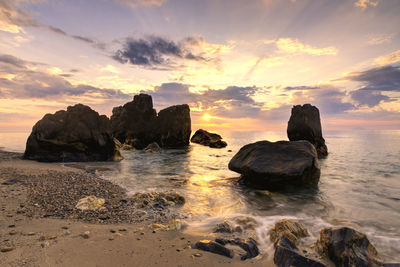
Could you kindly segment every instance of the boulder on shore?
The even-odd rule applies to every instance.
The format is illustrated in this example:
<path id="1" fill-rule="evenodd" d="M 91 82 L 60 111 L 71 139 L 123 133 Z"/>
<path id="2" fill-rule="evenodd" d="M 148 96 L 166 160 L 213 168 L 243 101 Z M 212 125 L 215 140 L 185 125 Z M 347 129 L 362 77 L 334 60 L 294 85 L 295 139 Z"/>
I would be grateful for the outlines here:
<path id="1" fill-rule="evenodd" d="M 288 123 L 287 134 L 290 141 L 306 140 L 313 144 L 317 151 L 319 157 L 324 157 L 328 155 L 328 150 L 324 139 L 322 135 L 322 130 L 320 118 L 320 114 L 318 108 L 309 104 L 304 104 L 303 106 L 299 105 L 293 106 L 291 112 L 291 116 Z"/>
<path id="2" fill-rule="evenodd" d="M 129 102 L 122 106 L 114 108 L 111 118 L 111 127 L 113 136 L 121 142 L 129 145 L 137 149 L 143 149 L 153 142 L 157 142 L 162 147 L 182 147 L 188 145 L 191 132 L 190 108 L 187 104 L 172 106 L 162 110 L 158 114 L 153 107 L 152 96 L 145 94 L 134 95 L 133 101 Z"/>
<path id="3" fill-rule="evenodd" d="M 369 241 L 366 235 L 348 227 L 343 227 L 333 228 L 323 228 L 320 232 L 320 237 L 317 242 L 318 251 L 322 254 L 328 256 L 331 261 L 337 266 L 358 266 L 362 267 L 373 266 L 382 266 L 382 263 L 375 248 Z"/>
<path id="4" fill-rule="evenodd" d="M 291 185 L 304 185 L 308 184 L 315 185 L 318 183 L 320 175 L 320 168 L 316 150 L 314 146 L 307 141 L 280 141 L 276 142 L 262 141 L 246 145 L 240 149 L 238 153 L 231 159 L 228 166 L 230 170 L 240 173 L 242 176 L 242 181 L 246 184 L 259 188 L 263 188 L 272 190 L 281 189 Z"/>
<path id="5" fill-rule="evenodd" d="M 227 143 L 224 141 L 222 141 L 222 137 L 219 134 L 211 133 L 202 129 L 198 129 L 192 137 L 190 141 L 193 143 L 196 143 L 213 148 L 222 148 L 227 146 Z"/>
<path id="6" fill-rule="evenodd" d="M 46 162 L 103 161 L 112 160 L 116 158 L 121 159 L 121 155 L 116 147 L 110 131 L 109 119 L 104 115 L 100 115 L 89 107 L 78 103 L 77 105 L 68 107 L 66 111 L 62 110 L 58 111 L 54 114 L 47 114 L 35 124 L 27 141 L 24 156 L 25 159 L 37 160 Z"/>

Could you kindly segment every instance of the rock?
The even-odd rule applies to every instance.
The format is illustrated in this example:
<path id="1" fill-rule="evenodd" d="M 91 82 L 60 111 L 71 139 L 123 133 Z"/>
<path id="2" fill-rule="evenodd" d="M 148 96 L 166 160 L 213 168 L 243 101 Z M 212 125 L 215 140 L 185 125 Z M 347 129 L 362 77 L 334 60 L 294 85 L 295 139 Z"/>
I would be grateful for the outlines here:
<path id="1" fill-rule="evenodd" d="M 198 241 L 193 247 L 195 249 L 206 251 L 224 256 L 231 258 L 233 258 L 234 254 L 233 250 L 229 249 L 218 243 L 214 241 L 208 240 L 200 240 L 202 241 Z"/>
<path id="2" fill-rule="evenodd" d="M 153 223 L 148 226 L 151 230 L 155 230 L 170 231 L 178 231 L 186 227 L 186 224 L 182 221 L 179 219 L 171 219 L 166 225 L 162 224 Z"/>
<path id="3" fill-rule="evenodd" d="M 240 255 L 242 261 L 243 260 L 253 258 L 259 255 L 260 253 L 255 240 L 251 239 L 246 240 L 238 238 L 232 239 L 221 239 L 217 238 L 215 241 L 220 244 L 223 245 L 229 244 L 238 246 L 243 249 L 246 253 Z"/>
<path id="4" fill-rule="evenodd" d="M 322 131 L 319 111 L 318 108 L 309 104 L 304 104 L 303 106 L 299 105 L 293 106 L 291 113 L 291 116 L 288 123 L 287 134 L 290 141 L 306 140 L 313 144 L 317 151 L 319 157 L 324 157 L 328 155 L 327 145 L 325 145 L 325 141 L 322 135 Z"/>
<path id="5" fill-rule="evenodd" d="M 227 143 L 224 141 L 222 141 L 222 137 L 220 135 L 213 133 L 211 133 L 202 129 L 198 129 L 192 137 L 190 141 L 193 143 L 197 143 L 202 145 L 207 146 L 214 148 L 222 148 L 227 146 Z"/>
<path id="6" fill-rule="evenodd" d="M 50 242 L 49 241 L 45 241 L 47 242 L 41 243 L 41 247 L 44 248 L 49 247 L 50 246 Z"/>
<path id="7" fill-rule="evenodd" d="M 172 106 L 162 110 L 158 112 L 157 126 L 159 135 L 158 142 L 161 147 L 170 148 L 179 147 L 183 147 L 189 145 L 189 140 L 191 133 L 191 125 L 190 110 L 189 105 L 186 104 L 182 105 L 178 105 Z"/>
<path id="8" fill-rule="evenodd" d="M 137 208 L 164 208 L 170 206 L 179 206 L 184 204 L 185 200 L 183 196 L 172 190 L 171 191 L 161 192 L 139 193 L 137 193 L 129 198 L 135 202 Z"/>
<path id="9" fill-rule="evenodd" d="M 309 236 L 307 229 L 305 228 L 301 222 L 294 221 L 287 219 L 282 219 L 275 224 L 274 228 L 270 230 L 270 239 L 274 244 L 279 241 L 282 237 L 286 237 L 292 243 L 296 245 L 298 245 L 298 239 L 300 238 Z"/>
<path id="10" fill-rule="evenodd" d="M 345 227 L 340 227 L 336 228 L 325 228 L 320 231 L 320 236 L 317 242 L 317 248 L 320 253 L 329 257 L 336 266 L 382 266 L 381 260 L 378 255 L 378 253 L 374 246 L 370 243 L 366 235 L 351 228 Z"/>
<path id="11" fill-rule="evenodd" d="M 317 185 L 320 175 L 320 167 L 316 151 L 313 145 L 307 141 L 280 141 L 276 142 L 262 141 L 246 145 L 240 149 L 238 153 L 232 158 L 228 165 L 229 169 L 242 174 L 242 180 L 245 184 L 260 188 L 273 190 L 280 189 L 293 185 Z"/>
<path id="12" fill-rule="evenodd" d="M 15 249 L 12 247 L 1 247 L 0 251 L 3 252 L 9 252 Z"/>
<path id="13" fill-rule="evenodd" d="M 236 218 L 236 222 L 241 225 L 242 225 L 244 229 L 248 230 L 248 229 L 252 230 L 256 230 L 255 229 L 258 224 L 256 220 L 254 218 L 248 217 L 242 216 L 244 217 L 240 217 Z"/>
<path id="14" fill-rule="evenodd" d="M 188 145 L 191 132 L 191 127 L 190 110 L 188 105 L 182 105 L 172 106 L 162 110 L 157 114 L 153 106 L 151 95 L 142 94 L 134 96 L 133 101 L 127 103 L 123 106 L 117 107 L 113 109 L 113 114 L 111 117 L 111 126 L 114 137 L 120 141 L 137 149 L 142 149 L 155 141 L 162 147 L 170 148 L 171 147 L 182 147 Z"/>
<path id="15" fill-rule="evenodd" d="M 90 232 L 89 231 L 85 231 L 84 233 L 80 235 L 82 238 L 87 239 L 90 237 Z"/>
<path id="16" fill-rule="evenodd" d="M 161 148 L 159 146 L 156 142 L 154 142 L 150 144 L 143 150 L 146 152 L 153 153 L 157 153 L 161 152 Z"/>
<path id="17" fill-rule="evenodd" d="M 76 208 L 84 211 L 87 210 L 96 210 L 101 209 L 105 202 L 105 199 L 103 198 L 98 198 L 95 196 L 91 195 L 83 198 L 79 200 L 75 207 Z"/>
<path id="18" fill-rule="evenodd" d="M 110 130 L 110 126 L 108 118 L 104 115 L 100 115 L 89 107 L 81 104 L 67 107 L 67 111 L 62 110 L 58 111 L 54 114 L 47 114 L 39 121 L 35 124 L 27 141 L 24 157 L 26 159 L 48 162 L 94 161 L 102 161 L 113 160 L 115 155 L 118 155 Z"/>
<path id="19" fill-rule="evenodd" d="M 326 265 L 318 260 L 318 259 L 303 255 L 301 251 L 297 249 L 295 245 L 291 243 L 291 241 L 285 237 L 281 237 L 275 245 L 276 249 L 274 255 L 274 263 L 279 267 L 290 267 L 294 266 L 299 267 L 326 267 Z"/>
<path id="20" fill-rule="evenodd" d="M 216 233 L 233 233 L 234 231 L 232 224 L 227 221 L 223 221 L 225 222 L 216 225 L 213 232 Z"/>

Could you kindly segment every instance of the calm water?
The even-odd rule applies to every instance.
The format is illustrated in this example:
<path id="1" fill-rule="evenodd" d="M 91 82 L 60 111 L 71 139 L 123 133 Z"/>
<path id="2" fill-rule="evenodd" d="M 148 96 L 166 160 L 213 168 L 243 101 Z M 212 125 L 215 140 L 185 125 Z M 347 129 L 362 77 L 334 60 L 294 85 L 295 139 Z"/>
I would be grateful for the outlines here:
<path id="1" fill-rule="evenodd" d="M 90 163 L 85 165 L 92 167 L 107 167 L 108 171 L 98 172 L 104 177 L 124 187 L 132 194 L 137 192 L 160 191 L 173 189 L 184 195 L 187 200 L 180 213 L 186 217 L 189 224 L 187 231 L 209 234 L 214 225 L 225 219 L 234 221 L 237 216 L 251 216 L 259 222 L 255 232 L 267 252 L 272 247 L 268 239 L 268 231 L 280 218 L 296 218 L 302 220 L 312 234 L 310 241 L 317 238 L 320 229 L 325 226 L 347 224 L 358 226 L 365 232 L 376 247 L 384 260 L 400 262 L 400 131 L 370 132 L 358 132 L 350 133 L 324 133 L 330 154 L 327 159 L 321 160 L 321 176 L 318 190 L 305 190 L 289 193 L 274 193 L 263 190 L 254 190 L 235 184 L 238 174 L 227 170 L 228 162 L 243 145 L 260 140 L 268 140 L 273 141 L 286 139 L 285 133 L 266 132 L 260 133 L 225 133 L 224 138 L 228 143 L 228 147 L 224 149 L 213 149 L 194 144 L 187 149 L 165 150 L 158 154 L 146 153 L 142 151 L 123 151 L 124 161 L 117 163 Z M 12 151 L 22 151 L 27 134 L 0 134 L 0 146 Z"/>

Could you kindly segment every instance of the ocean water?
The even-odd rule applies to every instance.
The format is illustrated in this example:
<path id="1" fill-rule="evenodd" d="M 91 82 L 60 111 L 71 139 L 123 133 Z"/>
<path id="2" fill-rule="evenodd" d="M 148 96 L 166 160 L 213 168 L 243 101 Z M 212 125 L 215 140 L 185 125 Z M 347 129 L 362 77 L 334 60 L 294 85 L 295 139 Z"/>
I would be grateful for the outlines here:
<path id="1" fill-rule="evenodd" d="M 85 167 L 98 169 L 101 176 L 126 188 L 131 195 L 138 192 L 163 191 L 173 189 L 186 197 L 186 203 L 179 211 L 189 225 L 186 231 L 207 235 L 217 223 L 227 219 L 234 222 L 236 217 L 247 216 L 254 218 L 258 222 L 255 232 L 263 250 L 272 253 L 272 246 L 268 237 L 268 231 L 278 219 L 291 218 L 301 220 L 311 232 L 310 242 L 316 240 L 322 227 L 345 225 L 357 227 L 365 233 L 386 262 L 400 262 L 400 131 L 356 131 L 324 133 L 330 155 L 321 161 L 321 178 L 317 189 L 304 189 L 292 192 L 280 193 L 251 189 L 236 183 L 239 175 L 228 170 L 228 162 L 243 145 L 260 140 L 274 141 L 287 139 L 285 132 L 230 132 L 222 134 L 229 146 L 223 149 L 213 149 L 195 144 L 183 149 L 164 150 L 160 153 L 147 153 L 143 151 L 123 151 L 124 161 L 118 162 L 84 163 Z M 6 150 L 23 151 L 27 134 L 8 134 L 0 134 L 0 146 Z"/>

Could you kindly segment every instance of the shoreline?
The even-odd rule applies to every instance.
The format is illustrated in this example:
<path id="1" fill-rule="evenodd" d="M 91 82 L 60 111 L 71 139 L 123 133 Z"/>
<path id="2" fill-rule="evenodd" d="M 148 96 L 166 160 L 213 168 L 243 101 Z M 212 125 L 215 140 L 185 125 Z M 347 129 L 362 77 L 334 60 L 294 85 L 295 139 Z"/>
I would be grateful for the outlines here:
<path id="1" fill-rule="evenodd" d="M 0 265 L 5 266 L 146 266 L 248 266 L 274 266 L 270 255 L 264 254 L 252 259 L 241 261 L 236 255 L 233 259 L 200 250 L 192 249 L 191 245 L 205 238 L 177 230 L 167 231 L 154 231 L 148 227 L 152 223 L 165 223 L 176 215 L 165 210 L 154 210 L 143 217 L 143 213 L 136 213 L 135 207 L 127 198 L 126 191 L 119 186 L 87 172 L 73 167 L 63 166 L 59 163 L 42 163 L 20 159 L 21 154 L 1 151 L 0 168 L 0 206 L 2 211 L 0 217 L 0 247 L 12 249 L 7 252 L 1 252 Z M 74 208 L 78 199 L 92 194 L 105 198 L 104 211 L 78 211 Z"/>

